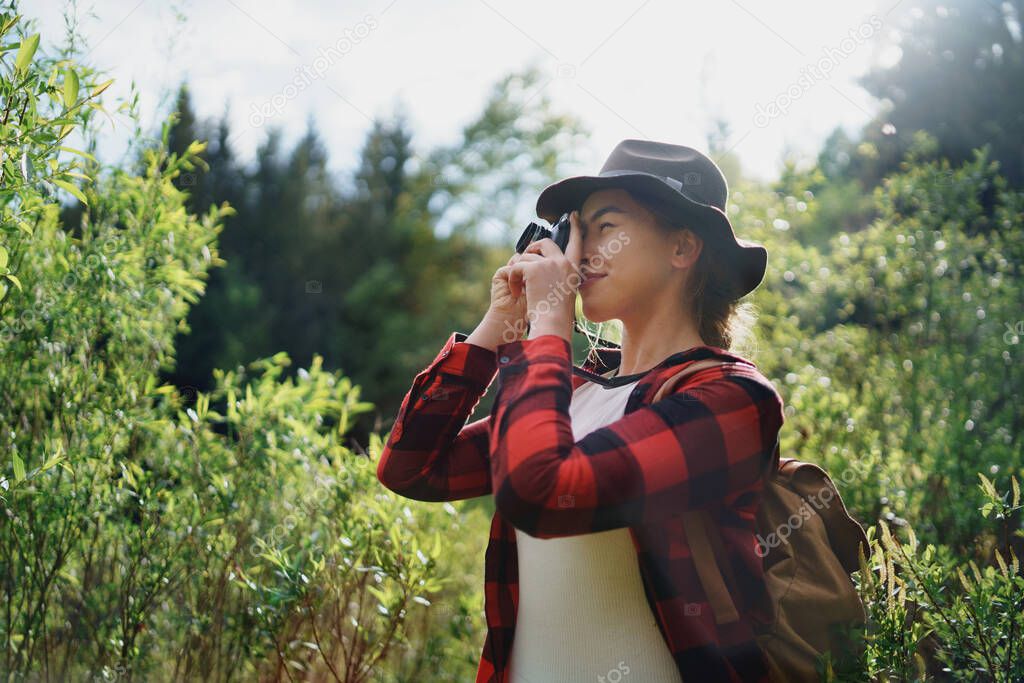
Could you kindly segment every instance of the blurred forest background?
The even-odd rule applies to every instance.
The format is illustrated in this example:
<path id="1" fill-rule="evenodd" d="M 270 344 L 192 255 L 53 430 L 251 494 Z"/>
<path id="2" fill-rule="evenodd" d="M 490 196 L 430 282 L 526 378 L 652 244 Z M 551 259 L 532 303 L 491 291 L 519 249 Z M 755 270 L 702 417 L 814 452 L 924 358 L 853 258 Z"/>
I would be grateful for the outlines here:
<path id="1" fill-rule="evenodd" d="M 375 122 L 350 173 L 340 179 L 327 171 L 328 154 L 314 123 L 291 149 L 272 128 L 251 165 L 237 160 L 226 120 L 198 120 L 187 82 L 160 132 L 138 131 L 132 161 L 115 166 L 95 157 L 109 79 L 72 49 L 50 54 L 16 2 L 3 2 L 0 15 L 2 226 L 0 244 L 0 671 L 6 680 L 472 680 L 483 642 L 482 575 L 491 499 L 439 504 L 411 502 L 384 491 L 373 475 L 380 448 L 410 382 L 454 329 L 469 333 L 486 310 L 490 275 L 506 261 L 523 226 L 513 222 L 514 209 L 565 172 L 561 161 L 588 140 L 583 122 L 528 92 L 542 75 L 531 69 L 497 78 L 485 106 L 453 146 L 422 149 L 402 112 Z M 731 183 L 729 213 L 739 235 L 769 246 L 766 283 L 750 296 L 760 311 L 754 360 L 787 402 L 781 454 L 826 466 L 873 542 L 870 570 L 856 577 L 871 618 L 864 669 L 848 680 L 1024 680 L 1024 526 L 1018 481 L 1024 461 L 1024 279 L 1024 2 L 919 1 L 902 38 L 898 64 L 865 74 L 861 84 L 886 106 L 852 138 L 837 127 L 811 166 L 788 163 L 770 184 L 744 178 L 742 159 L 728 150 L 729 125 L 719 121 L 703 142 Z M 500 240 L 483 238 L 484 223 L 499 226 Z M 82 150 L 66 143 L 71 130 L 84 136 Z M 473 416 L 490 410 L 490 391 Z"/>

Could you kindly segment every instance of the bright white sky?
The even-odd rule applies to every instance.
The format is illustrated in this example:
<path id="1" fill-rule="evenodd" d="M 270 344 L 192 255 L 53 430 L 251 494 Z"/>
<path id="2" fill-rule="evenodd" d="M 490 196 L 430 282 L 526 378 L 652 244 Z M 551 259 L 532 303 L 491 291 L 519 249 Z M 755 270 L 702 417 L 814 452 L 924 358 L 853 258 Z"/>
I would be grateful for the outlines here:
<path id="1" fill-rule="evenodd" d="M 615 3 L 520 0 L 360 0 L 349 2 L 266 0 L 80 0 L 78 12 L 92 61 L 118 80 L 106 93 L 123 98 L 133 80 L 139 85 L 144 122 L 155 127 L 171 106 L 175 88 L 184 79 L 191 85 L 199 117 L 218 116 L 228 107 L 237 152 L 248 161 L 271 123 L 283 125 L 288 143 L 303 133 L 308 116 L 315 117 L 328 147 L 333 171 L 351 171 L 373 116 L 389 116 L 400 103 L 412 123 L 416 151 L 456 140 L 462 127 L 479 113 L 491 86 L 505 74 L 534 62 L 549 76 L 544 88 L 558 108 L 578 113 L 592 133 L 573 172 L 596 172 L 618 140 L 635 137 L 685 144 L 706 151 L 706 134 L 713 116 L 725 117 L 733 129 L 729 141 L 750 176 L 776 177 L 785 153 L 810 161 L 835 125 L 854 133 L 881 106 L 854 82 L 873 63 L 892 63 L 899 52 L 883 48 L 908 9 L 897 0 L 870 0 L 860 3 L 837 0 L 755 1 L 632 0 Z M 45 45 L 64 40 L 63 1 L 24 3 L 21 11 L 39 19 Z M 111 152 L 122 150 L 128 122 L 123 116 L 109 143 Z M 791 98 L 786 114 L 768 116 L 767 106 L 780 98 Z M 285 89 L 296 80 L 309 85 L 300 90 Z M 332 45 L 339 51 L 317 59 Z"/>

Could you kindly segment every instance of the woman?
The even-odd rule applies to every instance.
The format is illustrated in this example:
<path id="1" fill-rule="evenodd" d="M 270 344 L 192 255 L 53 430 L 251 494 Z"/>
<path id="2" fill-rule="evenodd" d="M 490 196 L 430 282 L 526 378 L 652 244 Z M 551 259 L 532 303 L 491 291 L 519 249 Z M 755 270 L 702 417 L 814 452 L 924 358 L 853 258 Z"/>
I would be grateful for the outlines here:
<path id="1" fill-rule="evenodd" d="M 782 398 L 751 361 L 731 352 L 738 299 L 761 284 L 767 256 L 763 246 L 736 239 L 725 212 L 728 185 L 714 161 L 690 147 L 640 140 L 624 140 L 612 152 L 599 175 L 568 178 L 543 190 L 536 213 L 550 221 L 571 210 L 571 237 L 564 254 L 550 238 L 532 243 L 494 274 L 490 308 L 470 336 L 454 332 L 433 362 L 417 376 L 400 410 L 378 466 L 378 478 L 389 489 L 418 500 L 453 500 L 493 494 L 496 508 L 485 558 L 485 611 L 488 628 L 476 683 L 537 683 L 555 681 L 765 681 L 769 674 L 754 635 L 754 625 L 772 617 L 756 542 L 755 515 L 766 476 L 778 466 L 777 435 L 783 423 Z M 718 625 L 695 571 L 679 512 L 707 507 L 721 531 L 729 590 L 741 618 Z M 588 321 L 621 320 L 621 344 L 592 348 L 582 369 L 573 369 L 571 340 L 577 290 Z M 697 371 L 656 402 L 652 400 L 664 381 L 690 364 L 707 358 L 732 362 Z M 500 383 L 489 417 L 464 425 L 497 371 Z"/>

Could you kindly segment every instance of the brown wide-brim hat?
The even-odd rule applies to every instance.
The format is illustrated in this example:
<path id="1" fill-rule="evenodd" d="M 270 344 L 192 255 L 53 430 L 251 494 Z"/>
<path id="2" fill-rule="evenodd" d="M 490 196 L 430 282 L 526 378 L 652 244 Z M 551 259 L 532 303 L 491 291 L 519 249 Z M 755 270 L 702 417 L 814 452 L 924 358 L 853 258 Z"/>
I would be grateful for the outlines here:
<path id="1" fill-rule="evenodd" d="M 735 298 L 739 298 L 760 286 L 766 269 L 767 251 L 763 245 L 737 238 L 726 213 L 728 186 L 723 173 L 713 160 L 693 148 L 648 140 L 626 139 L 616 145 L 597 176 L 573 176 L 549 185 L 538 196 L 536 211 L 538 216 L 553 224 L 564 213 L 580 208 L 590 194 L 600 189 L 621 188 L 655 200 L 666 217 L 675 223 L 692 229 L 704 239 L 706 248 L 714 249 L 724 267 L 720 275 L 728 280 Z"/>

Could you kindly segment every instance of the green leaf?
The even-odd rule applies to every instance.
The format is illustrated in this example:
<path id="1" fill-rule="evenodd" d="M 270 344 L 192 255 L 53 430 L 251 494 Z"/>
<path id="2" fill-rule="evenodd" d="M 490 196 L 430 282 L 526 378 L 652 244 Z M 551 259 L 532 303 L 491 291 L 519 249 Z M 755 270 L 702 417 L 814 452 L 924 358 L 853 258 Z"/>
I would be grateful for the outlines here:
<path id="1" fill-rule="evenodd" d="M 90 97 L 96 97 L 108 88 L 114 81 L 114 79 L 111 79 L 93 88 L 91 92 Z"/>
<path id="2" fill-rule="evenodd" d="M 69 109 L 73 107 L 77 100 L 79 89 L 79 80 L 76 73 L 73 69 L 69 68 L 64 71 L 65 79 L 64 78 L 63 100 L 65 107 Z"/>
<path id="3" fill-rule="evenodd" d="M 85 196 L 78 187 L 68 182 L 57 179 L 50 179 L 54 184 L 64 189 L 76 197 L 84 204 L 88 207 L 88 202 Z"/>
<path id="4" fill-rule="evenodd" d="M 13 274 L 8 273 L 4 276 L 13 283 L 17 287 L 20 292 L 23 292 L 23 289 L 19 279 Z"/>
<path id="5" fill-rule="evenodd" d="M 368 592 L 378 599 L 381 603 L 386 605 L 388 601 L 388 596 L 384 591 L 373 586 L 368 585 L 366 588 Z"/>
<path id="6" fill-rule="evenodd" d="M 15 481 L 19 482 L 25 479 L 25 473 L 24 464 L 19 455 L 16 452 L 13 456 L 13 464 Z"/>
<path id="7" fill-rule="evenodd" d="M 125 466 L 124 462 L 118 462 L 124 478 L 130 485 L 133 489 L 137 489 L 138 485 L 130 469 Z"/>
<path id="8" fill-rule="evenodd" d="M 33 57 L 39 44 L 40 34 L 37 33 L 23 40 L 17 54 L 15 61 L 15 69 L 19 71 L 26 69 Z"/>
<path id="9" fill-rule="evenodd" d="M 22 15 L 18 14 L 20 15 L 15 15 L 8 19 L 0 28 L 0 35 L 6 34 L 6 33 L 17 21 L 21 19 Z"/>
<path id="10" fill-rule="evenodd" d="M 985 475 L 979 472 L 978 475 L 982 480 L 982 484 L 979 484 L 980 488 L 987 494 L 993 497 L 995 497 L 997 494 L 993 484 Z"/>
<path id="11" fill-rule="evenodd" d="M 51 456 L 44 464 L 40 469 L 40 472 L 46 471 L 50 469 L 58 464 L 64 459 L 64 455 L 58 449 L 58 452 Z"/>
<path id="12" fill-rule="evenodd" d="M 0 246 L 0 270 L 6 269 L 8 262 L 9 258 L 7 250 L 2 246 Z"/>
<path id="13" fill-rule="evenodd" d="M 25 150 L 20 157 L 20 170 L 23 177 L 26 181 L 31 181 L 33 174 L 33 166 L 31 158 Z"/>
<path id="14" fill-rule="evenodd" d="M 71 153 L 77 155 L 81 156 L 91 161 L 96 162 L 96 158 L 92 155 L 86 152 L 73 148 L 66 146 L 59 146 L 58 149 L 59 150 Z"/>

